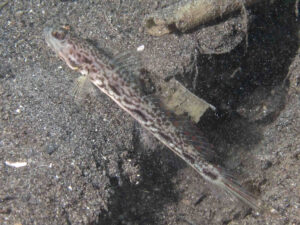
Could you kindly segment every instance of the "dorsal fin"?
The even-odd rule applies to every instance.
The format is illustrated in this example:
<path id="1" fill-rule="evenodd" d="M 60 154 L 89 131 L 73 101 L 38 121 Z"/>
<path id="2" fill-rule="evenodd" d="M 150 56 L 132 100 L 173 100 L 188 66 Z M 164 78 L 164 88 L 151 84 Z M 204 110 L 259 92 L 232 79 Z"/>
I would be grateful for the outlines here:
<path id="1" fill-rule="evenodd" d="M 131 72 L 135 74 L 141 69 L 141 64 L 139 55 L 137 51 L 132 51 L 127 51 L 119 53 L 113 56 L 110 62 L 114 67 L 115 68 L 114 70 L 118 72 L 121 72 L 126 71 Z"/>
<path id="2" fill-rule="evenodd" d="M 119 53 L 113 56 L 109 63 L 112 67 L 114 72 L 118 74 L 119 78 L 123 79 L 124 81 L 138 92 L 143 93 L 143 91 L 141 85 L 140 75 L 141 67 L 140 60 L 138 56 L 137 52 L 131 51 L 125 51 L 127 52 Z"/>

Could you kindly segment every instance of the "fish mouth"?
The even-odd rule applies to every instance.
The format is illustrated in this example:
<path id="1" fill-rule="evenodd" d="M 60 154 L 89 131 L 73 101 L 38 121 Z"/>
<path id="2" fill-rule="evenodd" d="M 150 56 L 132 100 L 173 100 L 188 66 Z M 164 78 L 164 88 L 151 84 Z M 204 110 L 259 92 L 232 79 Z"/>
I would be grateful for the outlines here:
<path id="1" fill-rule="evenodd" d="M 49 40 L 53 39 L 50 37 L 52 37 L 51 32 L 52 34 L 53 29 L 49 27 L 45 27 L 43 31 L 43 35 L 47 44 L 51 47 L 51 41 Z"/>

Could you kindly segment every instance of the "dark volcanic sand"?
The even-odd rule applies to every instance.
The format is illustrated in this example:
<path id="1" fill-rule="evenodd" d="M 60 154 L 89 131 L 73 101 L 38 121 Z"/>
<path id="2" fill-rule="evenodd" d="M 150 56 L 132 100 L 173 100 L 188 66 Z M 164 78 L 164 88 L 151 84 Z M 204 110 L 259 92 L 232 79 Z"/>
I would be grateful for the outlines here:
<path id="1" fill-rule="evenodd" d="M 276 1 L 272 4 L 264 3 L 248 10 L 248 46 L 246 51 L 243 15 L 238 12 L 184 34 L 172 34 L 161 37 L 150 37 L 141 26 L 145 15 L 167 5 L 173 1 L 112 1 L 26 1 L 10 1 L 0 10 L 0 180 L 0 224 L 180 224 L 184 225 L 217 224 L 300 224 L 300 74 L 299 28 L 295 15 L 294 1 Z M 68 23 L 83 37 L 92 40 L 97 44 L 121 51 L 146 45 L 142 58 L 143 66 L 153 83 L 173 75 L 195 94 L 217 107 L 217 112 L 208 111 L 201 119 L 199 126 L 215 146 L 220 157 L 218 161 L 231 171 L 235 171 L 238 180 L 277 213 L 264 213 L 259 216 L 237 201 L 232 199 L 206 183 L 200 176 L 170 151 L 147 136 L 133 119 L 102 93 L 78 102 L 71 93 L 77 73 L 70 70 L 46 45 L 42 35 L 43 28 L 57 22 Z M 225 54 L 204 54 L 199 46 L 214 49 L 222 48 L 234 49 Z M 8 166 L 7 162 L 27 162 L 26 166 L 19 168 Z"/>

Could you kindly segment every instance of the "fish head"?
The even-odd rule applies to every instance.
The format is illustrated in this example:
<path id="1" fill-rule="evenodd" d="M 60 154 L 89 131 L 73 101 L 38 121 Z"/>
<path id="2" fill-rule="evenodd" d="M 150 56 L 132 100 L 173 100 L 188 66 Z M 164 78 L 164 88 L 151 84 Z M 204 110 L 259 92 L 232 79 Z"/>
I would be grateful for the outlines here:
<path id="1" fill-rule="evenodd" d="M 50 27 L 46 27 L 44 30 L 44 35 L 46 42 L 51 49 L 64 61 L 66 62 L 69 67 L 73 70 L 82 70 L 82 63 L 80 62 L 81 58 L 80 51 L 78 51 L 78 42 L 79 42 L 76 38 L 76 36 L 72 34 L 70 30 L 70 26 L 66 25 L 61 25 L 63 26 Z"/>

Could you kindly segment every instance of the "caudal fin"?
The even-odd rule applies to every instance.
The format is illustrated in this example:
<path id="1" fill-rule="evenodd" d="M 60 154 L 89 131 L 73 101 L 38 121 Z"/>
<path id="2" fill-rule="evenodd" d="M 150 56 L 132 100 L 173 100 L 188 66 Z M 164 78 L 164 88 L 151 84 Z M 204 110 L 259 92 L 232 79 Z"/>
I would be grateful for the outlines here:
<path id="1" fill-rule="evenodd" d="M 229 176 L 224 176 L 223 175 L 222 180 L 219 185 L 228 193 L 234 196 L 252 208 L 257 211 L 261 211 L 260 207 L 258 205 L 257 200 L 255 196 L 248 192 L 239 184 L 232 178 Z"/>

